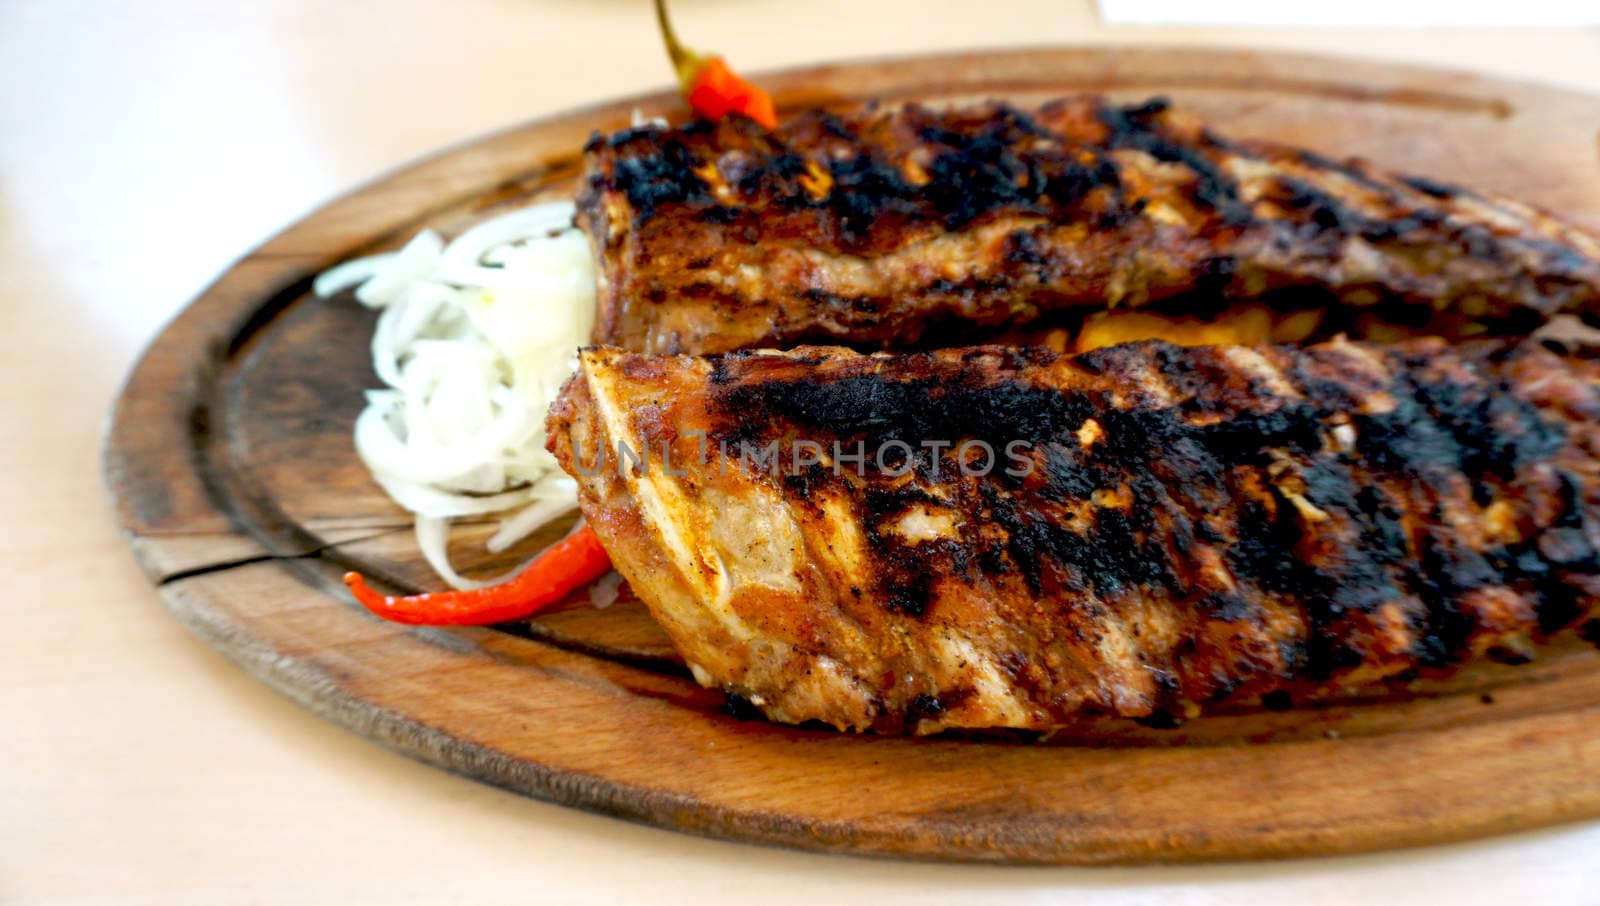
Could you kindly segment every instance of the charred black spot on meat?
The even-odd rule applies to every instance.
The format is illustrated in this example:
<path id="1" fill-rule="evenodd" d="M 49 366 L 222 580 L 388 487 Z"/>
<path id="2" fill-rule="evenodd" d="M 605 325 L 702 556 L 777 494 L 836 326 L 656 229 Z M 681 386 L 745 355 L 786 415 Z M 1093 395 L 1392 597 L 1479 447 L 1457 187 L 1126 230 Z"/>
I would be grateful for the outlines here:
<path id="1" fill-rule="evenodd" d="M 870 154 L 862 154 L 855 157 L 831 162 L 829 166 L 833 187 L 826 197 L 825 203 L 835 215 L 840 241 L 845 247 L 854 247 L 867 241 L 874 226 L 890 213 L 910 211 L 913 207 L 915 192 L 896 168 Z"/>
<path id="2" fill-rule="evenodd" d="M 1482 225 L 1472 224 L 1461 227 L 1456 233 L 1456 240 L 1461 250 L 1467 257 L 1485 260 L 1496 260 L 1500 253 L 1500 244 L 1494 233 Z"/>
<path id="3" fill-rule="evenodd" d="M 1519 666 L 1532 662 L 1532 656 L 1525 652 L 1497 646 L 1489 649 L 1487 653 L 1488 658 L 1497 663 L 1508 666 Z"/>
<path id="4" fill-rule="evenodd" d="M 1154 96 L 1139 104 L 1126 106 L 1122 110 L 1123 115 L 1131 121 L 1145 122 L 1171 109 L 1171 100 L 1164 96 Z"/>
<path id="5" fill-rule="evenodd" d="M 715 205 L 705 209 L 698 214 L 699 218 L 705 222 L 724 226 L 734 224 L 741 220 L 745 215 L 743 211 L 736 207 L 721 205 Z"/>
<path id="6" fill-rule="evenodd" d="M 652 124 L 624 128 L 608 135 L 598 131 L 593 131 L 585 147 L 585 151 L 591 151 L 603 146 L 613 149 L 621 149 L 637 143 L 643 146 L 651 146 L 662 131 L 660 127 Z"/>
<path id="7" fill-rule="evenodd" d="M 1110 132 L 1108 143 L 1112 148 L 1123 148 L 1141 151 L 1164 163 L 1180 164 L 1192 171 L 1196 181 L 1194 192 L 1196 201 L 1216 211 L 1226 225 L 1233 226 L 1247 226 L 1254 220 L 1250 208 L 1240 200 L 1237 182 L 1200 148 L 1174 140 L 1160 129 L 1156 117 L 1168 108 L 1162 98 L 1156 102 L 1120 108 L 1111 105 L 1103 109 L 1101 115 Z"/>
<path id="8" fill-rule="evenodd" d="M 1220 299 L 1223 292 L 1232 282 L 1239 269 L 1239 262 L 1236 257 L 1229 255 L 1215 255 L 1204 259 L 1199 263 L 1195 295 L 1202 296 L 1211 295 Z"/>
<path id="9" fill-rule="evenodd" d="M 1484 387 L 1442 382 L 1415 382 L 1397 388 L 1396 405 L 1391 412 L 1356 416 L 1359 452 L 1383 469 L 1427 482 L 1444 474 L 1489 474 L 1510 480 L 1525 463 L 1547 458 L 1564 443 L 1565 435 L 1560 426 L 1543 420 L 1532 405 L 1506 392 L 1488 392 Z"/>
<path id="10" fill-rule="evenodd" d="M 816 493 L 834 486 L 836 475 L 820 462 L 801 462 L 798 449 L 792 447 L 781 452 L 783 460 L 780 464 L 781 482 L 793 500 L 807 504 L 820 515 L 821 511 L 815 503 Z M 821 450 L 822 455 L 826 455 L 827 451 Z"/>
<path id="11" fill-rule="evenodd" d="M 868 541 L 878 553 L 883 569 L 877 578 L 877 590 L 887 609 L 892 612 L 916 617 L 925 614 L 932 596 L 935 574 L 924 567 L 928 559 L 947 558 L 959 572 L 966 572 L 972 552 L 962 542 L 950 538 L 908 542 L 893 527 L 912 507 L 938 503 L 937 499 L 913 484 L 895 487 L 870 487 L 858 498 L 857 513 Z"/>
<path id="12" fill-rule="evenodd" d="M 1419 562 L 1410 572 L 1410 588 L 1426 606 L 1418 627 L 1418 639 L 1413 652 L 1419 664 L 1428 668 L 1439 668 L 1457 662 L 1474 627 L 1469 615 L 1460 610 L 1459 601 L 1464 594 L 1492 584 L 1496 577 L 1487 559 L 1455 546 L 1436 532 L 1429 531 L 1427 543 L 1422 544 L 1418 552 Z"/>
<path id="13" fill-rule="evenodd" d="M 906 708 L 905 719 L 908 725 L 914 726 L 920 720 L 937 720 L 952 709 L 957 708 L 974 696 L 978 690 L 969 685 L 963 685 L 955 688 L 941 690 L 936 694 L 920 694 L 914 697 Z"/>
<path id="14" fill-rule="evenodd" d="M 612 178 L 616 189 L 626 196 L 635 213 L 636 221 L 642 222 L 654 216 L 659 207 L 677 204 L 709 204 L 712 200 L 708 185 L 694 172 L 698 162 L 683 143 L 670 141 L 663 144 L 657 154 L 621 158 L 616 163 Z"/>
<path id="15" fill-rule="evenodd" d="M 1061 438 L 1078 429 L 1096 406 L 1096 401 L 1082 395 L 1066 394 L 1013 381 L 977 382 L 957 374 L 898 381 L 876 374 L 853 375 L 826 382 L 807 380 L 768 382 L 731 387 L 719 404 L 721 408 L 744 419 L 759 415 L 775 417 L 835 436 L 862 439 L 871 447 L 897 440 L 915 447 L 925 440 L 985 439 L 998 449 L 1014 440 L 1040 444 Z"/>
<path id="16" fill-rule="evenodd" d="M 804 297 L 826 308 L 870 313 L 873 309 L 875 304 L 871 297 L 858 295 L 854 296 L 846 296 L 823 289 L 817 288 L 810 288 L 801 293 Z"/>
<path id="17" fill-rule="evenodd" d="M 1414 189 L 1437 199 L 1448 199 L 1464 193 L 1460 187 L 1439 181 L 1419 176 L 1400 176 L 1400 181 Z"/>
<path id="18" fill-rule="evenodd" d="M 741 722 L 759 720 L 763 716 L 760 709 L 752 703 L 748 697 L 728 689 L 723 689 L 723 701 L 720 709 L 721 713 Z"/>
<path id="19" fill-rule="evenodd" d="M 1087 464 L 1082 453 L 1075 445 L 1071 446 L 1058 443 L 1052 443 L 1043 446 L 1044 466 L 1041 493 L 1048 500 L 1063 501 L 1088 498 L 1105 477 L 1100 471 Z"/>
<path id="20" fill-rule="evenodd" d="M 1267 693 L 1261 697 L 1262 706 L 1269 711 L 1280 712 L 1291 711 L 1294 707 L 1294 702 L 1291 694 L 1283 689 Z"/>
<path id="21" fill-rule="evenodd" d="M 1585 532 L 1576 528 L 1553 528 L 1543 531 L 1538 537 L 1536 543 L 1539 552 L 1546 562 L 1558 567 L 1592 572 L 1600 567 L 1595 548 L 1589 541 Z"/>
<path id="22" fill-rule="evenodd" d="M 1248 579 L 1252 585 L 1266 592 L 1285 595 L 1297 592 L 1308 578 L 1307 568 L 1294 553 L 1294 546 L 1300 540 L 1301 528 L 1291 520 L 1281 520 L 1260 502 L 1248 501 L 1241 506 L 1236 519 L 1236 537 L 1226 550 L 1226 558 L 1234 575 Z"/>
<path id="23" fill-rule="evenodd" d="M 1047 250 L 1034 233 L 1026 230 L 1017 230 L 1008 234 L 1005 240 L 1004 255 L 1008 262 L 1019 265 L 1034 266 L 1045 264 L 1049 258 Z"/>
<path id="24" fill-rule="evenodd" d="M 1333 238 L 1345 234 L 1360 232 L 1366 223 L 1365 218 L 1349 210 L 1339 198 L 1304 181 L 1293 177 L 1286 176 L 1278 179 L 1285 193 L 1283 200 L 1289 208 L 1307 211 L 1313 223 L 1336 234 Z"/>
<path id="25" fill-rule="evenodd" d="M 936 718 L 945 712 L 946 707 L 937 695 L 919 694 L 912 701 L 907 710 L 906 718 L 909 723 L 924 719 Z"/>
<path id="26" fill-rule="evenodd" d="M 1175 730 L 1182 726 L 1184 721 L 1182 717 L 1170 710 L 1162 709 L 1148 715 L 1134 718 L 1135 722 L 1142 726 L 1152 729 L 1161 730 Z"/>
<path id="27" fill-rule="evenodd" d="M 1051 161 L 1051 165 L 1038 165 L 1035 172 L 1040 195 L 1054 204 L 1058 213 L 1073 211 L 1097 188 L 1119 189 L 1121 185 L 1120 174 L 1114 162 L 1108 159 L 1099 159 L 1092 167 L 1076 161 Z"/>
<path id="28" fill-rule="evenodd" d="M 946 229 L 960 230 L 994 206 L 1030 203 L 1039 197 L 1041 185 L 1037 175 L 1030 173 L 1030 166 L 1012 148 L 1012 140 L 1005 134 L 1007 122 L 1002 120 L 973 134 L 931 126 L 925 126 L 920 134 L 924 140 L 941 147 L 927 168 L 931 180 L 923 190 L 943 219 Z"/>
<path id="29" fill-rule="evenodd" d="M 1376 179 L 1365 169 L 1354 161 L 1338 161 L 1307 149 L 1295 149 L 1294 154 L 1304 163 L 1314 168 L 1337 173 L 1366 188 L 1391 197 L 1394 191 L 1392 187 Z"/>
<path id="30" fill-rule="evenodd" d="M 913 616 L 921 616 L 928 608 L 931 585 L 931 578 L 926 573 L 911 572 L 909 579 L 901 582 L 886 581 L 882 589 L 885 599 L 886 607 L 892 612 Z"/>
<path id="31" fill-rule="evenodd" d="M 1580 637 L 1588 643 L 1600 649 L 1600 620 L 1589 620 L 1582 625 L 1579 630 Z"/>
<path id="32" fill-rule="evenodd" d="M 1213 619 L 1225 622 L 1234 622 L 1251 619 L 1256 615 L 1257 610 L 1245 596 L 1232 592 L 1214 592 L 1207 595 L 1197 602 L 1197 606 Z"/>

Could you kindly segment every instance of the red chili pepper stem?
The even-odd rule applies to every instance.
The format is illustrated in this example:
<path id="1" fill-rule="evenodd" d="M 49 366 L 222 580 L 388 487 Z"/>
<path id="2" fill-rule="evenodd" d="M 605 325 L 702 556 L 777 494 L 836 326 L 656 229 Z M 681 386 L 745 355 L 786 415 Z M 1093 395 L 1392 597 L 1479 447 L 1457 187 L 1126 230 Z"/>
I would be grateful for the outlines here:
<path id="1" fill-rule="evenodd" d="M 564 599 L 573 591 L 599 578 L 612 568 L 609 558 L 595 533 L 586 525 L 546 550 L 516 576 L 500 584 L 476 590 L 429 593 L 406 596 L 384 596 L 373 590 L 358 572 L 345 573 L 343 580 L 359 603 L 377 615 L 391 621 L 413 625 L 485 625 L 526 618 L 544 608 Z"/>
<path id="2" fill-rule="evenodd" d="M 774 104 L 767 93 L 733 71 L 722 57 L 714 55 L 704 56 L 685 47 L 678 39 L 670 23 L 664 0 L 655 0 L 655 9 L 662 36 L 685 98 L 696 114 L 709 119 L 718 119 L 733 113 L 744 115 L 769 129 L 777 127 L 777 119 Z"/>
<path id="3" fill-rule="evenodd" d="M 700 55 L 690 50 L 679 41 L 673 28 L 666 7 L 665 0 L 654 0 L 654 6 L 659 28 L 664 40 L 665 45 L 681 86 L 687 87 L 693 80 L 695 75 L 703 65 L 703 60 Z"/>

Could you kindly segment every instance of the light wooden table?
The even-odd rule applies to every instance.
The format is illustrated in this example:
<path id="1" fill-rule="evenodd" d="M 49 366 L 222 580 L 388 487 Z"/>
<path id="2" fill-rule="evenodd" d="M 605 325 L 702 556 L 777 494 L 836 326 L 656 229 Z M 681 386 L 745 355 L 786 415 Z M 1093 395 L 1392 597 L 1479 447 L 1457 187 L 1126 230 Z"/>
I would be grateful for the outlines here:
<path id="1" fill-rule="evenodd" d="M 882 863 L 753 848 L 684 837 L 522 799 L 406 760 L 293 707 L 193 640 L 163 611 L 114 530 L 97 472 L 101 427 L 110 398 L 145 340 L 235 255 L 340 190 L 428 150 L 547 111 L 663 84 L 668 74 L 643 0 L 504 0 L 252 3 L 13 0 L 0 7 L 0 572 L 0 902 L 330 902 L 567 901 L 826 902 L 870 897 L 879 903 L 1074 898 L 1077 902 L 1349 902 L 1411 895 L 1428 884 L 1442 901 L 1576 902 L 1600 890 L 1600 823 L 1423 852 L 1295 863 L 1139 870 L 1012 870 Z M 697 45 L 729 51 L 746 67 L 966 46 L 1093 41 L 1241 44 L 1323 50 L 1451 64 L 1600 90 L 1600 31 L 1434 32 L 1101 29 L 1088 3 L 1044 0 L 808 0 L 681 0 L 679 28 Z"/>

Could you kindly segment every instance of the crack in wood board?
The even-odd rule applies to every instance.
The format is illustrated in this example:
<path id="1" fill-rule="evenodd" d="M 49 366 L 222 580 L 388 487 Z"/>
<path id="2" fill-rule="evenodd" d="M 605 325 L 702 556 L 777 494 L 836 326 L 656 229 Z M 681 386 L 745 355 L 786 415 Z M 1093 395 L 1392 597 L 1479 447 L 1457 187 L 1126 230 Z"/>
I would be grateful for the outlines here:
<path id="1" fill-rule="evenodd" d="M 403 529 L 388 529 L 365 535 L 326 543 L 304 551 L 285 553 L 267 553 L 219 561 L 179 570 L 155 579 L 156 587 L 162 587 L 176 582 L 261 563 L 317 559 L 326 553 L 342 547 L 396 534 L 400 531 L 409 530 L 409 525 Z"/>

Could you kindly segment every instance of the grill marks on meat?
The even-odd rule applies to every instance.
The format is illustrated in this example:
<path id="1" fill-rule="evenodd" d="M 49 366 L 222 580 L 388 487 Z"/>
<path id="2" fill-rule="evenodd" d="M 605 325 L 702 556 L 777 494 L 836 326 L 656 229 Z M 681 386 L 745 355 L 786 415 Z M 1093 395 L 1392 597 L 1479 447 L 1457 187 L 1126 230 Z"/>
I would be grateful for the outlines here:
<path id="1" fill-rule="evenodd" d="M 595 340 L 645 352 L 708 352 L 830 338 L 854 344 L 905 344 L 938 324 L 1016 325 L 1062 309 L 1140 306 L 1185 293 L 1302 304 L 1304 297 L 1273 292 L 1291 286 L 1329 290 L 1353 307 L 1399 306 L 1401 321 L 1447 333 L 1518 332 L 1558 311 L 1594 312 L 1600 304 L 1600 240 L 1525 205 L 1416 177 L 1393 177 L 1289 147 L 1227 141 L 1158 100 L 1127 108 L 1075 97 L 1026 112 L 1000 103 L 940 111 L 919 107 L 799 115 L 770 134 L 741 119 L 698 122 L 676 129 L 637 128 L 590 140 L 579 218 L 595 245 L 601 283 Z"/>
<path id="2" fill-rule="evenodd" d="M 703 684 L 721 686 L 778 720 L 910 733 L 985 726 L 1046 730 L 1100 713 L 1161 723 L 1229 698 L 1315 696 L 1445 669 L 1472 658 L 1524 661 L 1548 635 L 1595 617 L 1600 581 L 1596 503 L 1600 364 L 1561 357 L 1534 343 L 1410 341 L 1389 347 L 1340 340 L 1306 348 L 1129 343 L 1070 358 L 1039 348 L 990 347 L 871 357 L 826 347 L 686 359 L 590 348 L 551 416 L 550 447 L 578 479 L 584 514 Z M 1004 105 L 805 113 L 770 133 L 738 119 L 631 130 L 590 141 L 579 213 L 601 263 L 596 340 L 645 352 L 712 352 L 828 338 L 859 345 L 916 343 L 927 330 L 1024 325 L 1063 312 L 1091 313 L 1077 342 L 1092 347 L 1140 327 L 1120 311 L 1203 297 L 1228 302 L 1254 335 L 1292 340 L 1382 322 L 1453 337 L 1522 332 L 1558 313 L 1600 314 L 1600 239 L 1515 202 L 1290 148 L 1225 140 L 1159 101 L 1124 108 L 1081 97 L 1023 111 Z"/>
<path id="3" fill-rule="evenodd" d="M 1053 728 L 1092 713 L 1161 721 L 1196 713 L 1209 701 L 1267 694 L 1313 695 L 1443 668 L 1471 658 L 1526 659 L 1545 636 L 1593 615 L 1600 579 L 1597 465 L 1600 365 L 1560 358 L 1535 343 L 1452 346 L 1430 340 L 1385 347 L 1340 341 L 1301 349 L 1127 344 L 1071 358 L 1040 349 L 990 347 L 895 356 L 819 348 L 696 358 L 654 357 L 590 348 L 551 416 L 551 448 L 579 481 L 583 513 L 702 681 L 741 695 L 776 720 L 914 733 L 961 727 Z M 595 468 L 597 451 L 620 441 L 651 456 L 649 468 Z M 877 467 L 872 452 L 897 439 L 914 451 Z M 984 476 L 980 449 L 957 444 L 984 440 L 1000 461 Z M 778 442 L 776 463 L 739 455 Z M 798 464 L 790 453 L 796 439 L 818 443 Z M 847 459 L 860 443 L 868 455 L 861 470 Z"/>

